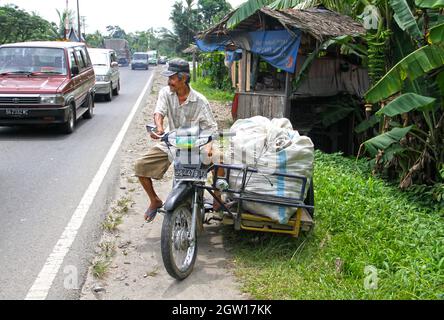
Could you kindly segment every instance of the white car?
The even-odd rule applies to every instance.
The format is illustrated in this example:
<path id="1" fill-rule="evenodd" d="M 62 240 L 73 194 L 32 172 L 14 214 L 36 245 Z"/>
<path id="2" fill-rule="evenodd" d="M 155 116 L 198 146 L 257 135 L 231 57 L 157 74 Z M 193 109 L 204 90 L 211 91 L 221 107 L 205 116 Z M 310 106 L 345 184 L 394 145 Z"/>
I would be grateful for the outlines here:
<path id="1" fill-rule="evenodd" d="M 95 91 L 96 95 L 103 95 L 106 101 L 111 101 L 113 96 L 114 95 L 118 95 L 120 90 L 120 73 L 118 63 L 117 55 L 115 51 L 111 49 L 88 48 L 88 52 L 90 56 L 92 62 L 96 77 Z"/>

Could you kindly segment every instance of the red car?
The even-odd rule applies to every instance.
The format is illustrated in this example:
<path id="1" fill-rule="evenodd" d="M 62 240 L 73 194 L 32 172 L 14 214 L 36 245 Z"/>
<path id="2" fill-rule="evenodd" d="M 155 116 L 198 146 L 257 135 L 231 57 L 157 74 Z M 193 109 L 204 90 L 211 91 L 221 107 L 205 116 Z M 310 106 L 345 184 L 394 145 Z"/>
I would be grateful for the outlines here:
<path id="1" fill-rule="evenodd" d="M 76 120 L 82 116 L 87 119 L 93 117 L 94 99 L 95 73 L 88 52 L 84 43 L 68 42 L 25 42 L 0 46 L 0 126 L 8 126 L 38 124 L 58 124 L 64 133 L 73 133 Z"/>

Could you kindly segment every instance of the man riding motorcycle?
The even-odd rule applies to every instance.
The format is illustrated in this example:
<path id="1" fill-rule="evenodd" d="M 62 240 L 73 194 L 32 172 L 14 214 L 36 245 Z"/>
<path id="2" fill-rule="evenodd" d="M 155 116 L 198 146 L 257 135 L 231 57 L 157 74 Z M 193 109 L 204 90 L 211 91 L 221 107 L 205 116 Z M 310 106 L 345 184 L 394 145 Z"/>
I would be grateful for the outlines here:
<path id="1" fill-rule="evenodd" d="M 164 87 L 159 93 L 157 104 L 154 113 L 154 122 L 157 129 L 156 134 L 152 133 L 150 134 L 153 139 L 157 139 L 165 132 L 164 125 L 164 120 L 167 116 L 170 131 L 183 127 L 199 126 L 200 130 L 212 133 L 217 132 L 218 128 L 208 101 L 203 95 L 194 90 L 190 86 L 190 76 L 189 63 L 182 59 L 174 59 L 169 62 L 168 70 L 161 74 L 168 77 L 168 86 Z M 135 173 L 147 194 L 149 198 L 150 202 L 145 214 L 145 220 L 149 222 L 153 221 L 163 204 L 153 187 L 152 179 L 161 180 L 173 160 L 174 155 L 170 152 L 165 144 L 159 143 L 147 151 L 149 152 L 135 162 Z M 204 152 L 211 158 L 213 157 L 213 147 L 211 143 L 205 146 Z"/>

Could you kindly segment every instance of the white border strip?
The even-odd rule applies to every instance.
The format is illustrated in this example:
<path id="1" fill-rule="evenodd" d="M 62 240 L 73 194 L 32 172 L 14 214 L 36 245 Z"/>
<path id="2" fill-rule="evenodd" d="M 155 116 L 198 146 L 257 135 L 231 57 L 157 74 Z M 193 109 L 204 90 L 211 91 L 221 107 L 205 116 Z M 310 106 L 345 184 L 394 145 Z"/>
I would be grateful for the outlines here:
<path id="1" fill-rule="evenodd" d="M 110 167 L 115 156 L 118 151 L 126 133 L 147 91 L 150 87 L 153 80 L 154 74 L 152 74 L 128 117 L 107 154 L 99 169 L 80 202 L 73 215 L 69 223 L 66 227 L 61 237 L 58 241 L 53 250 L 32 286 L 28 292 L 25 300 L 45 300 L 48 294 L 54 280 L 62 264 L 64 259 L 70 248 L 90 208 L 102 182 Z"/>

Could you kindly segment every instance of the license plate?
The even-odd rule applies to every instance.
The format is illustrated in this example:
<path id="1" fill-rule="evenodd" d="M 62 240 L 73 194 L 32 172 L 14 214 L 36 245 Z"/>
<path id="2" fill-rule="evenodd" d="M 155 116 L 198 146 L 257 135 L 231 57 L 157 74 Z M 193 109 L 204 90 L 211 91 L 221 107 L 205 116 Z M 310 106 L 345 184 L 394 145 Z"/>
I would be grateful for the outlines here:
<path id="1" fill-rule="evenodd" d="M 15 108 L 13 109 L 6 109 L 5 111 L 6 115 L 13 116 L 28 116 L 29 110 L 27 109 L 19 109 Z"/>
<path id="2" fill-rule="evenodd" d="M 196 169 L 176 169 L 175 172 L 175 178 L 179 180 L 195 180 L 199 181 L 201 180 L 205 180 L 207 176 L 207 172 L 206 170 Z"/>

